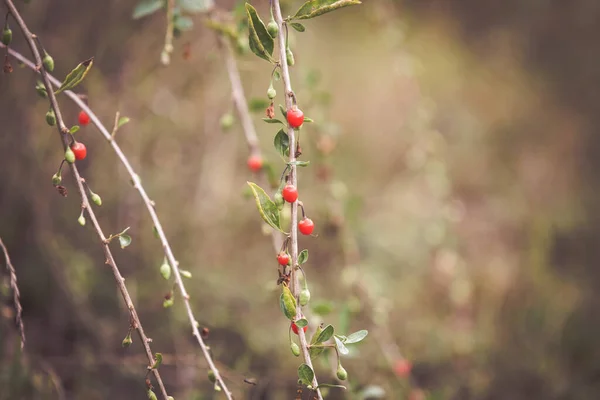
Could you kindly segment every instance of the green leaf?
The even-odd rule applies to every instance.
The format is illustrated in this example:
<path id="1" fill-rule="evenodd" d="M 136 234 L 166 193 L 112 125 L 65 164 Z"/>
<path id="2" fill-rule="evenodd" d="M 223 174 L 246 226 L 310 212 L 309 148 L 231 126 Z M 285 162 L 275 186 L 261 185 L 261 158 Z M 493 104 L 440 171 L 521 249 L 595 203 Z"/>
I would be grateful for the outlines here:
<path id="1" fill-rule="evenodd" d="M 164 7 L 166 1 L 162 0 L 144 0 L 137 4 L 133 12 L 132 17 L 134 19 L 138 19 L 150 15 Z"/>
<path id="2" fill-rule="evenodd" d="M 342 341 L 336 336 L 335 335 L 334 338 L 337 348 L 340 354 L 347 355 L 349 352 L 349 350 L 347 349 Z"/>
<path id="3" fill-rule="evenodd" d="M 296 309 L 297 305 L 296 300 L 290 290 L 287 286 L 283 285 L 282 288 L 282 293 L 280 297 L 280 307 L 285 316 L 289 319 L 292 320 L 296 317 Z"/>
<path id="4" fill-rule="evenodd" d="M 302 328 L 308 325 L 308 321 L 304 318 L 298 319 L 300 320 L 295 321 L 296 326 L 300 328 Z"/>
<path id="5" fill-rule="evenodd" d="M 357 343 L 361 341 L 368 335 L 368 331 L 366 330 L 360 330 L 358 331 L 353 333 L 349 335 L 348 336 L 344 342 L 346 344 L 350 344 Z"/>
<path id="6" fill-rule="evenodd" d="M 251 98 L 248 103 L 249 108 L 251 112 L 262 112 L 270 105 L 269 101 L 263 98 Z"/>
<path id="7" fill-rule="evenodd" d="M 310 123 L 314 122 L 314 120 L 310 118 L 306 117 L 305 117 L 303 122 Z"/>
<path id="8" fill-rule="evenodd" d="M 277 151 L 282 157 L 286 157 L 286 155 L 289 151 L 289 138 L 287 133 L 282 129 L 276 134 L 276 135 L 274 139 L 274 146 Z"/>
<path id="9" fill-rule="evenodd" d="M 270 62 L 274 62 L 271 56 L 272 56 L 274 48 L 274 41 L 268 32 L 265 25 L 258 15 L 255 8 L 247 2 L 245 6 L 248 17 L 249 35 L 249 44 L 250 48 L 257 56 Z"/>
<path id="10" fill-rule="evenodd" d="M 284 117 L 285 118 L 287 118 L 287 112 L 283 105 L 279 104 L 279 107 L 280 111 Z"/>
<path id="11" fill-rule="evenodd" d="M 267 123 L 272 124 L 278 123 L 283 124 L 284 124 L 283 122 L 278 119 L 263 118 L 261 119 Z"/>
<path id="12" fill-rule="evenodd" d="M 72 127 L 71 127 L 69 131 L 70 134 L 73 134 L 80 130 L 80 126 L 76 125 Z"/>
<path id="13" fill-rule="evenodd" d="M 301 161 L 295 160 L 297 161 L 289 162 L 288 161 L 288 165 L 295 165 L 301 167 L 305 167 L 309 165 L 310 163 L 310 161 Z"/>
<path id="14" fill-rule="evenodd" d="M 178 3 L 182 10 L 189 13 L 198 13 L 206 11 L 214 6 L 213 0 L 179 0 Z"/>
<path id="15" fill-rule="evenodd" d="M 316 338 L 314 344 L 319 344 L 324 342 L 328 340 L 333 336 L 334 332 L 334 327 L 331 325 L 327 325 L 320 333 Z"/>
<path id="16" fill-rule="evenodd" d="M 304 32 L 305 30 L 305 26 L 299 23 L 292 23 L 290 24 L 296 31 L 300 32 Z"/>
<path id="17" fill-rule="evenodd" d="M 319 384 L 318 388 L 325 388 L 323 387 L 335 388 L 348 389 L 345 386 L 336 384 L 332 384 L 322 383 L 323 384 Z"/>
<path id="18" fill-rule="evenodd" d="M 308 251 L 309 250 L 305 249 L 301 251 L 298 257 L 298 264 L 301 265 L 307 262 L 308 258 Z"/>
<path id="19" fill-rule="evenodd" d="M 310 19 L 346 6 L 361 4 L 361 1 L 357 0 L 309 0 L 300 7 L 294 16 L 291 17 L 292 20 Z"/>
<path id="20" fill-rule="evenodd" d="M 59 94 L 63 91 L 72 89 L 80 83 L 85 77 L 91 68 L 93 64 L 93 57 L 84 61 L 78 65 L 70 72 L 62 83 L 60 87 L 55 92 L 55 94 Z"/>
<path id="21" fill-rule="evenodd" d="M 155 359 L 156 359 L 151 369 L 154 369 L 158 368 L 161 364 L 163 360 L 162 354 L 160 353 L 155 353 Z"/>
<path id="22" fill-rule="evenodd" d="M 130 118 L 128 117 L 120 117 L 117 124 L 117 128 L 119 128 L 126 124 L 130 122 Z"/>
<path id="23" fill-rule="evenodd" d="M 284 233 L 280 227 L 280 220 L 279 211 L 276 205 L 261 187 L 252 182 L 247 182 L 251 189 L 255 199 L 257 207 L 261 216 L 264 221 L 272 227 Z"/>
<path id="24" fill-rule="evenodd" d="M 312 384 L 314 377 L 314 372 L 311 367 L 306 364 L 303 364 L 299 366 L 298 371 L 298 376 L 300 380 L 303 384 L 307 386 L 312 385 Z"/>
<path id="25" fill-rule="evenodd" d="M 132 239 L 129 235 L 125 234 L 121 234 L 119 237 L 119 242 L 122 249 L 123 249 L 131 244 Z"/>

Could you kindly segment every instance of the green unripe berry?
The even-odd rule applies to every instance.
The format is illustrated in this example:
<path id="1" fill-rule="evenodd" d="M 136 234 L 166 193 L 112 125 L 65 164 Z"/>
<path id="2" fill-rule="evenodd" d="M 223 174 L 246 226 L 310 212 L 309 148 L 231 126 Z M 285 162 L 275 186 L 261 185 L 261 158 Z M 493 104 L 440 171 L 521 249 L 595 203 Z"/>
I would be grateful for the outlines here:
<path id="1" fill-rule="evenodd" d="M 211 368 L 208 372 L 208 379 L 213 383 L 217 382 L 216 381 L 216 377 L 214 372 Z"/>
<path id="2" fill-rule="evenodd" d="M 291 346 L 291 350 L 294 355 L 294 356 L 298 357 L 300 354 L 300 350 L 299 346 L 296 343 L 292 342 L 290 348 Z"/>
<path id="3" fill-rule="evenodd" d="M 102 201 L 100 196 L 97 194 L 92 192 L 91 199 L 97 206 L 101 206 L 102 205 Z"/>
<path id="4" fill-rule="evenodd" d="M 75 155 L 73 151 L 72 151 L 70 147 L 67 147 L 64 157 L 66 161 L 70 164 L 73 164 L 75 161 Z"/>
<path id="5" fill-rule="evenodd" d="M 220 122 L 221 128 L 225 131 L 229 130 L 233 125 L 234 123 L 234 116 L 230 113 L 226 113 L 221 117 Z"/>
<path id="6" fill-rule="evenodd" d="M 170 278 L 171 274 L 171 269 L 169 264 L 165 262 L 160 266 L 160 272 L 164 279 L 167 280 Z"/>
<path id="7" fill-rule="evenodd" d="M 279 28 L 276 22 L 272 19 L 271 19 L 267 26 L 267 30 L 269 34 L 272 38 L 276 38 L 278 34 L 279 30 Z"/>
<path id="8" fill-rule="evenodd" d="M 54 126 L 56 123 L 56 117 L 54 112 L 51 108 L 46 114 L 45 119 L 46 117 L 46 121 L 49 126 Z"/>
<path id="9" fill-rule="evenodd" d="M 132 340 L 131 335 L 129 332 L 125 339 L 123 339 L 122 343 L 122 347 L 128 347 L 132 344 Z"/>
<path id="10" fill-rule="evenodd" d="M 35 87 L 36 91 L 40 97 L 45 98 L 47 98 L 47 93 L 46 89 L 41 82 L 38 82 L 38 85 Z"/>
<path id="11" fill-rule="evenodd" d="M 343 368 L 341 364 L 337 366 L 339 367 L 338 368 L 336 374 L 338 379 L 342 380 L 346 380 L 348 376 L 347 371 Z"/>
<path id="12" fill-rule="evenodd" d="M 286 50 L 286 58 L 287 64 L 288 66 L 292 66 L 296 63 L 295 62 L 294 56 L 290 48 L 288 47 Z"/>
<path id="13" fill-rule="evenodd" d="M 305 306 L 309 303 L 311 295 L 309 290 L 307 289 L 309 288 L 305 288 L 300 292 L 299 297 L 299 302 L 301 306 Z"/>
<path id="14" fill-rule="evenodd" d="M 7 26 L 6 26 L 3 31 L 1 40 L 2 42 L 5 46 L 9 46 L 12 40 L 12 30 Z"/>
<path id="15" fill-rule="evenodd" d="M 47 71 L 52 72 L 54 68 L 54 61 L 52 57 L 47 53 L 45 53 L 45 54 L 42 61 L 44 67 Z"/>
<path id="16" fill-rule="evenodd" d="M 85 226 L 86 222 L 85 218 L 83 214 L 81 214 L 78 219 L 78 223 L 82 226 Z"/>
<path id="17" fill-rule="evenodd" d="M 272 100 L 273 99 L 275 98 L 277 93 L 275 89 L 271 86 L 270 86 L 267 92 L 267 94 L 268 98 Z"/>
<path id="18" fill-rule="evenodd" d="M 61 183 L 62 179 L 61 175 L 58 173 L 57 173 L 53 175 L 52 180 L 53 185 L 57 186 L 58 185 Z"/>
<path id="19" fill-rule="evenodd" d="M 148 394 L 147 392 L 148 398 L 150 400 L 157 400 L 157 397 L 155 393 L 150 389 L 148 389 Z"/>
<path id="20" fill-rule="evenodd" d="M 247 53 L 249 49 L 249 45 L 248 38 L 241 35 L 238 39 L 236 43 L 236 48 L 239 54 L 243 55 Z"/>

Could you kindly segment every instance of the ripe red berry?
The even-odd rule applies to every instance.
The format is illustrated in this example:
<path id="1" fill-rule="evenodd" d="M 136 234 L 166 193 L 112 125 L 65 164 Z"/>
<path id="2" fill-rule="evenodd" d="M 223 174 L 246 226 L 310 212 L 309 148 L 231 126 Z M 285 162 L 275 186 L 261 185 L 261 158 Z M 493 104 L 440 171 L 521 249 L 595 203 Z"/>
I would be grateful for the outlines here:
<path id="1" fill-rule="evenodd" d="M 298 336 L 299 330 L 297 326 L 293 321 L 291 324 L 291 328 L 293 332 Z M 308 328 L 308 326 L 304 326 L 303 329 L 304 332 L 306 332 Z"/>
<path id="2" fill-rule="evenodd" d="M 87 152 L 86 146 L 83 143 L 79 142 L 75 142 L 71 147 L 71 149 L 75 155 L 75 159 L 78 160 L 82 160 L 86 158 Z"/>
<path id="3" fill-rule="evenodd" d="M 277 256 L 277 260 L 280 265 L 285 266 L 289 264 L 291 258 L 289 254 L 284 252 L 280 252 Z"/>
<path id="4" fill-rule="evenodd" d="M 309 235 L 313 233 L 314 227 L 314 223 L 310 218 L 304 217 L 298 224 L 299 231 L 303 234 L 305 235 Z"/>
<path id="5" fill-rule="evenodd" d="M 406 377 L 410 374 L 412 367 L 412 363 L 409 361 L 405 359 L 400 359 L 395 362 L 393 369 L 396 375 L 400 377 Z"/>
<path id="6" fill-rule="evenodd" d="M 85 126 L 89 124 L 90 122 L 90 118 L 88 114 L 85 111 L 81 110 L 78 117 L 79 123 L 80 125 Z"/>
<path id="7" fill-rule="evenodd" d="M 248 167 L 251 171 L 255 172 L 259 171 L 262 167 L 263 165 L 263 161 L 261 157 L 259 156 L 253 155 L 248 158 L 247 163 Z"/>
<path id="8" fill-rule="evenodd" d="M 296 201 L 298 197 L 298 192 L 295 186 L 291 184 L 287 184 L 283 189 L 282 191 L 282 195 L 285 201 L 292 203 Z"/>
<path id="9" fill-rule="evenodd" d="M 303 123 L 304 119 L 304 115 L 302 111 L 298 108 L 295 106 L 287 112 L 287 120 L 291 127 L 296 128 L 300 127 Z"/>

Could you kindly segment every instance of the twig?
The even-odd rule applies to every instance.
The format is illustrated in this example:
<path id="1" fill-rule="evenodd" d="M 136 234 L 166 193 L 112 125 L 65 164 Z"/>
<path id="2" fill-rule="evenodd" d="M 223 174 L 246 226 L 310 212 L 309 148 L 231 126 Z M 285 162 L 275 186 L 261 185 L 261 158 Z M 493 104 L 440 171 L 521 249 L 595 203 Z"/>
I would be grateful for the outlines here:
<path id="1" fill-rule="evenodd" d="M 232 95 L 233 101 L 239 117 L 246 142 L 248 146 L 250 154 L 262 158 L 259 141 L 249 109 L 233 50 L 228 40 L 221 34 L 217 34 L 220 48 L 224 57 L 227 71 L 231 86 Z M 283 241 L 282 235 L 274 229 L 272 232 L 272 239 L 273 245 L 276 251 L 280 248 Z M 268 182 L 262 169 L 260 172 L 260 179 Z"/>
<path id="2" fill-rule="evenodd" d="M 82 206 L 87 212 L 101 242 L 106 259 L 106 263 L 111 267 L 113 273 L 118 287 L 130 313 L 132 325 L 137 331 L 147 356 L 150 367 L 154 364 L 155 360 L 149 344 L 151 340 L 146 335 L 143 329 L 142 325 L 125 284 L 108 244 L 105 242 L 106 238 L 101 228 L 89 202 L 86 193 L 83 181 L 75 164 L 70 164 L 71 171 L 81 197 Z M 42 65 L 42 60 L 38 49 L 35 43 L 34 37 L 11 0 L 4 0 L 12 16 L 19 26 L 26 40 L 35 59 L 36 65 L 40 66 L 39 71 L 48 95 L 49 102 L 56 116 L 58 130 L 65 150 L 69 145 L 69 136 L 68 129 L 64 123 L 60 109 L 46 70 Z M 151 369 L 158 384 L 162 397 L 166 400 L 168 400 L 168 396 L 158 369 Z"/>
<path id="3" fill-rule="evenodd" d="M 285 105 L 288 113 L 292 108 L 294 94 L 292 90 L 286 54 L 286 42 L 284 24 L 279 0 L 272 0 L 272 6 L 274 13 L 275 20 L 279 28 L 278 37 L 279 57 L 284 87 Z M 292 263 L 292 292 L 296 298 L 301 290 L 299 276 L 295 267 L 298 263 L 298 200 L 291 204 L 291 233 L 290 240 Z M 296 159 L 296 150 L 297 146 L 295 129 L 288 124 L 289 150 L 290 174 L 290 183 L 297 187 L 297 167 L 294 162 Z M 310 368 L 314 370 L 310 356 L 307 340 L 303 329 L 298 329 L 300 345 L 301 351 L 305 362 Z M 319 400 L 323 400 L 318 384 L 316 374 L 314 374 L 312 385 Z M 296 319 L 302 318 L 302 311 L 300 303 L 298 301 L 296 311 Z"/>
<path id="4" fill-rule="evenodd" d="M 161 61 L 164 65 L 168 65 L 170 62 L 170 57 L 173 50 L 174 20 L 174 16 L 175 0 L 167 0 L 167 10 L 166 14 L 167 22 L 164 47 L 163 51 L 161 55 Z"/>
<path id="5" fill-rule="evenodd" d="M 18 327 L 19 332 L 21 339 L 21 348 L 23 351 L 26 339 L 25 336 L 24 325 L 22 317 L 22 307 L 20 301 L 20 293 L 17 282 L 17 278 L 15 269 L 11 262 L 8 251 L 3 242 L 0 237 L 0 246 L 4 253 L 7 268 L 9 272 L 10 278 L 10 286 L 13 293 L 13 299 L 14 305 L 16 312 L 15 321 Z"/>
<path id="6" fill-rule="evenodd" d="M 154 207 L 154 203 L 149 197 L 140 181 L 139 177 L 118 144 L 113 138 L 111 134 L 88 105 L 75 93 L 71 91 L 62 92 L 79 106 L 82 110 L 86 112 L 92 122 L 98 129 L 102 135 L 109 143 L 134 183 L 134 187 L 139 193 L 159 236 L 163 249 L 175 276 L 176 283 L 182 295 L 193 334 L 201 348 L 202 352 L 220 387 L 221 387 L 229 400 L 233 399 L 233 397 L 220 375 L 218 370 L 199 332 L 191 307 L 189 294 L 188 295 L 179 271 L 178 265 Z M 37 71 L 36 65 L 19 53 L 11 48 L 7 49 L 11 55 L 23 63 L 32 70 Z M 54 86 L 59 87 L 61 82 L 47 73 L 45 73 L 48 79 Z M 5 47 L 1 42 L 0 47 Z"/>

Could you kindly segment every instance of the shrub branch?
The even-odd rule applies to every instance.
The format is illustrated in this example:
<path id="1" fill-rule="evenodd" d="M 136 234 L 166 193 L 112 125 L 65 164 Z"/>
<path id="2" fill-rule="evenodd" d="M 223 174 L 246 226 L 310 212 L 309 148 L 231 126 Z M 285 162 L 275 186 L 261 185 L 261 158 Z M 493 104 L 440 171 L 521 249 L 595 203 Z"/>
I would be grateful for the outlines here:
<path id="1" fill-rule="evenodd" d="M 106 263 L 111 267 L 117 286 L 120 291 L 128 309 L 130 314 L 132 327 L 137 331 L 147 356 L 150 366 L 155 364 L 155 360 L 150 345 L 151 340 L 146 335 L 144 331 L 140 320 L 115 260 L 93 210 L 88 200 L 82 178 L 75 164 L 70 164 L 70 169 L 77 186 L 82 202 L 82 208 L 85 209 L 93 225 L 97 235 L 100 240 L 106 259 Z M 13 0 L 4 0 L 12 16 L 19 26 L 26 40 L 35 60 L 36 64 L 35 69 L 39 71 L 44 85 L 47 92 L 50 105 L 56 116 L 56 120 L 59 133 L 64 149 L 69 145 L 69 136 L 68 129 L 65 124 L 48 75 L 42 65 L 42 60 L 38 49 L 35 42 L 35 36 L 30 31 L 12 1 Z M 168 400 L 168 396 L 158 369 L 152 369 L 155 378 L 163 398 Z"/>
<path id="2" fill-rule="evenodd" d="M 281 68 L 281 73 L 284 89 L 285 104 L 287 112 L 289 113 L 295 103 L 295 96 L 292 89 L 288 66 L 286 60 L 286 39 L 285 34 L 286 30 L 283 19 L 279 0 L 272 0 L 272 5 L 275 20 L 279 28 L 278 36 L 279 60 Z M 291 280 L 292 285 L 291 289 L 294 296 L 298 297 L 301 288 L 299 275 L 295 268 L 298 264 L 298 201 L 296 200 L 291 206 L 290 250 L 292 259 Z M 290 183 L 298 188 L 297 180 L 296 151 L 297 145 L 295 129 L 291 127 L 288 122 L 289 151 L 290 173 Z M 314 371 L 308 345 L 306 336 L 303 329 L 298 329 L 298 335 L 300 343 L 300 347 L 305 363 Z M 316 374 L 314 374 L 312 385 L 319 400 L 323 400 L 318 384 Z M 302 309 L 299 301 L 297 302 L 296 313 L 296 319 L 302 318 Z"/>
<path id="3" fill-rule="evenodd" d="M 77 94 L 72 91 L 62 92 L 87 113 L 91 121 L 98 129 L 102 135 L 109 143 L 116 155 L 123 165 L 134 184 L 134 188 L 138 191 L 155 227 L 165 254 L 175 276 L 176 284 L 183 298 L 189 322 L 192 327 L 192 331 L 210 368 L 214 373 L 220 387 L 222 388 L 228 399 L 232 400 L 233 396 L 225 384 L 198 329 L 196 319 L 193 314 L 190 302 L 190 298 L 184 284 L 173 252 L 165 234 L 155 209 L 155 203 L 150 199 L 139 178 L 128 159 L 114 138 L 112 134 L 102 123 L 92 110 Z M 23 63 L 32 70 L 38 71 L 35 64 L 18 52 L 10 48 L 8 50 L 11 55 Z M 56 87 L 60 86 L 61 82 L 49 74 L 45 73 L 50 83 Z M 5 47 L 1 42 L 0 47 Z"/>
<path id="4" fill-rule="evenodd" d="M 17 278 L 15 269 L 10 259 L 8 251 L 1 238 L 0 239 L 0 246 L 4 254 L 7 269 L 9 273 L 10 277 L 10 287 L 13 293 L 13 300 L 16 313 L 15 320 L 17 325 L 21 340 L 21 349 L 23 351 L 26 340 L 25 336 L 24 325 L 22 317 L 22 307 L 20 301 L 20 293 L 17 282 Z"/>

